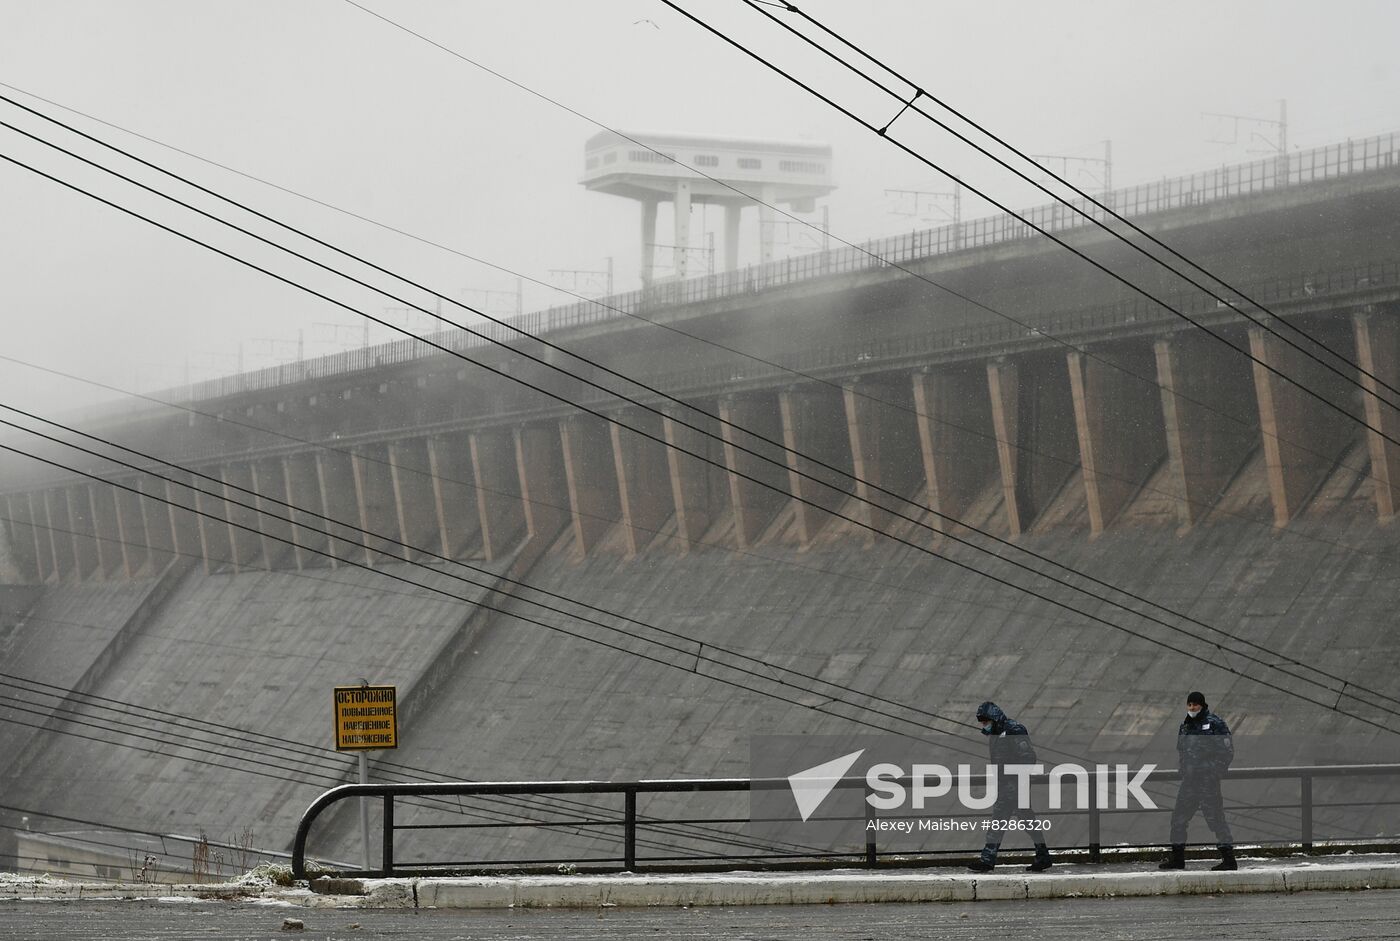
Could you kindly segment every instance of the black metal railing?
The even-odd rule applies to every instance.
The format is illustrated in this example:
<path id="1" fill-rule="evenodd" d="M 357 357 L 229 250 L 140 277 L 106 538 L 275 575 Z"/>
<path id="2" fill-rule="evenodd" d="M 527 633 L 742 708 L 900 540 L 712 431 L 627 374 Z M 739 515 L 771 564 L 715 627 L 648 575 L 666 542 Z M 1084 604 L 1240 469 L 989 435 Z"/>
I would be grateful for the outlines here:
<path id="1" fill-rule="evenodd" d="M 328 790 L 315 799 L 299 821 L 291 853 L 295 878 L 308 878 L 307 845 L 313 824 L 324 812 L 341 801 L 360 798 L 381 800 L 380 834 L 381 864 L 378 869 L 334 872 L 341 876 L 423 875 L 481 867 L 502 868 L 563 861 L 521 857 L 472 862 L 419 862 L 410 867 L 397 864 L 395 835 L 403 831 L 503 829 L 542 826 L 620 830 L 621 855 L 588 857 L 573 860 L 599 870 L 637 871 L 640 864 L 650 871 L 757 862 L 772 865 L 801 860 L 806 864 L 849 865 L 856 861 L 870 867 L 880 866 L 882 854 L 876 829 L 866 826 L 863 852 L 826 852 L 808 847 L 796 847 L 796 852 L 740 855 L 713 853 L 674 857 L 638 857 L 639 831 L 674 827 L 746 822 L 743 816 L 698 818 L 638 815 L 638 798 L 642 795 L 693 793 L 749 794 L 756 790 L 785 790 L 790 786 L 786 778 L 742 779 L 687 779 L 610 782 L 585 781 L 463 782 L 345 785 Z M 501 819 L 484 823 L 396 824 L 396 804 L 415 798 L 556 798 L 572 795 L 606 796 L 617 800 L 621 815 L 543 823 Z M 1400 777 L 1400 764 L 1367 764 L 1242 768 L 1226 772 L 1226 782 L 1297 781 L 1298 802 L 1243 805 L 1228 808 L 1233 813 L 1287 810 L 1298 811 L 1296 839 L 1249 842 L 1301 848 L 1305 853 L 1315 850 L 1314 811 L 1321 806 L 1328 809 L 1389 806 L 1395 801 L 1316 802 L 1313 783 L 1319 779 Z M 1116 842 L 1106 847 L 1102 836 L 1105 817 L 1142 812 L 1101 807 L 1097 782 L 1090 788 L 1087 808 L 1039 813 L 1040 817 L 1084 817 L 1085 842 L 1073 845 L 1056 844 L 1057 851 L 1080 850 L 1090 862 L 1102 861 L 1104 850 L 1161 847 L 1161 843 Z M 863 789 L 868 797 L 872 793 L 864 777 L 848 777 L 835 784 L 835 789 Z M 1153 784 L 1182 780 L 1179 770 L 1157 770 L 1149 777 Z M 920 853 L 886 852 L 887 859 L 906 861 Z M 986 786 L 986 775 L 967 775 L 968 784 Z M 1033 784 L 1047 784 L 1049 773 L 1029 777 Z M 865 821 L 881 817 L 865 802 Z M 951 852 L 966 855 L 978 849 L 971 845 Z M 986 817 L 979 813 L 962 813 L 959 817 Z M 907 788 L 913 782 L 907 777 L 898 780 Z"/>
<path id="2" fill-rule="evenodd" d="M 700 277 L 667 282 L 593 301 L 586 300 L 505 318 L 512 326 L 537 334 L 603 323 L 662 306 L 681 305 L 750 294 L 817 278 L 882 268 L 923 258 L 1037 237 L 1028 222 L 1053 233 L 1089 227 L 1090 221 L 1056 202 L 1021 211 L 1024 221 L 1008 214 L 989 216 Z M 1358 140 L 1349 140 L 1308 150 L 1141 184 L 1105 194 L 1099 199 L 1122 216 L 1132 217 L 1207 204 L 1296 185 L 1400 166 L 1400 133 L 1393 132 Z M 173 392 L 175 400 L 191 403 L 414 360 L 435 353 L 415 340 L 403 340 L 199 382 Z M 518 338 L 510 328 L 485 323 L 473 326 L 486 336 L 479 338 L 449 330 L 431 335 L 433 340 L 462 351 Z M 1081 197 L 1072 201 L 1078 209 L 1102 221 L 1106 215 Z"/>

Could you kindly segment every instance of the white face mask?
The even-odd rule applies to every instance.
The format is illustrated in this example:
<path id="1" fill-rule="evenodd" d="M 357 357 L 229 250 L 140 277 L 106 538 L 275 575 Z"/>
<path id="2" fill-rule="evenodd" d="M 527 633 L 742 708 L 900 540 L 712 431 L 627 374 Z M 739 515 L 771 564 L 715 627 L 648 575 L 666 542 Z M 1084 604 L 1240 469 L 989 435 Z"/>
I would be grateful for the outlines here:
<path id="1" fill-rule="evenodd" d="M 1187 711 L 1187 716 L 1190 718 L 1195 718 L 1199 716 L 1201 711 L 1202 710 L 1198 707 L 1193 708 L 1188 706 Z"/>

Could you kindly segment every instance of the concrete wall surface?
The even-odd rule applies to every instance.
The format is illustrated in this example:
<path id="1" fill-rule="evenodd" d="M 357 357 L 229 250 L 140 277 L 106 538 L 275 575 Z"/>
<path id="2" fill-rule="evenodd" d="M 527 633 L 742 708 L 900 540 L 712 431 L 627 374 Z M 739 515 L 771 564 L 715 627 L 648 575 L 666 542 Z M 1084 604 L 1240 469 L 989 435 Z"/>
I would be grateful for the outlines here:
<path id="1" fill-rule="evenodd" d="M 1238 766 L 1397 760 L 1394 734 L 1329 710 L 1336 697 L 1310 704 L 1281 690 L 1309 688 L 1215 648 L 1206 629 L 1165 617 L 1208 639 L 1194 639 L 1082 598 L 1072 604 L 1183 651 L 1176 653 L 902 546 L 849 538 L 807 552 L 771 545 L 741 554 L 700 548 L 684 555 L 656 552 L 634 561 L 598 554 L 580 562 L 559 548 L 536 565 L 531 583 L 711 645 L 709 655 L 724 647 L 967 723 L 953 736 L 871 714 L 866 717 L 910 736 L 912 752 L 977 763 L 986 752 L 971 720 L 977 703 L 992 698 L 1031 727 L 1045 753 L 1176 767 L 1175 740 L 1187 690 L 1200 689 L 1236 732 Z M 788 701 L 825 706 L 825 699 L 702 663 L 699 673 L 721 674 L 782 698 L 765 697 L 697 674 L 697 656 L 663 650 L 640 639 L 654 632 L 614 620 L 621 634 L 551 618 L 562 626 L 666 661 L 665 666 L 532 626 L 499 619 L 395 759 L 479 780 L 668 778 L 748 775 L 751 735 L 776 733 L 848 733 L 852 724 Z M 1400 692 L 1393 668 L 1400 651 L 1389 613 L 1400 573 L 1393 530 L 1376 526 L 1362 494 L 1280 532 L 1269 525 L 1267 503 L 1254 500 L 1255 516 L 1223 518 L 1179 536 L 1170 526 L 1113 531 L 1092 542 L 1065 531 L 1025 539 L 1023 547 L 1256 643 L 1280 653 L 1392 695 Z M 565 859 L 619 851 L 616 839 L 563 830 L 409 834 L 401 837 L 400 860 L 484 859 L 510 852 Z M 1318 810 L 1318 838 L 1396 833 L 1396 821 Z M 1298 839 L 1297 809 L 1235 822 L 1239 838 Z M 735 801 L 660 801 L 657 811 L 748 813 L 742 795 Z M 1045 591 L 1045 584 L 943 541 L 937 550 Z M 1297 801 L 1296 781 L 1237 791 L 1253 800 Z M 545 802 L 530 808 L 544 820 L 583 812 L 579 805 Z M 321 843 L 322 852 L 346 856 L 357 842 L 352 830 Z M 1370 781 L 1350 792 L 1372 802 L 1393 791 L 1392 781 Z M 404 808 L 399 822 L 448 819 L 434 810 Z M 1387 725 L 1383 712 L 1347 702 L 1360 718 Z M 590 801 L 616 820 L 621 798 Z M 1165 839 L 1166 819 L 1150 826 L 1154 839 Z M 501 807 L 472 805 L 488 817 Z"/>
<path id="2" fill-rule="evenodd" d="M 347 781 L 355 766 L 355 755 L 332 752 L 332 687 L 359 681 L 397 685 L 401 703 L 414 700 L 415 687 L 471 628 L 469 603 L 387 578 L 397 573 L 470 600 L 486 592 L 447 578 L 440 571 L 397 565 L 373 572 L 352 568 L 303 572 L 191 573 L 91 692 L 142 707 L 213 723 L 213 733 L 184 721 L 137 717 L 112 704 L 87 706 L 38 742 L 22 728 L 0 724 L 0 747 L 7 756 L 25 755 L 22 766 L 7 760 L 2 782 L 7 803 L 106 824 L 175 833 L 207 833 L 211 839 L 236 842 L 250 831 L 256 844 L 285 845 L 301 811 L 320 790 Z M 109 585 L 52 585 L 13 641 L 20 653 L 12 671 L 42 679 L 68 678 L 79 665 L 66 666 L 88 637 L 103 638 L 143 588 L 142 581 Z M 78 639 L 60 644 L 51 640 L 57 621 Z M 62 829 L 34 819 L 35 828 Z M 95 747 L 92 739 L 123 747 Z M 473 575 L 489 587 L 494 579 Z M 412 733 L 401 721 L 400 735 Z"/>

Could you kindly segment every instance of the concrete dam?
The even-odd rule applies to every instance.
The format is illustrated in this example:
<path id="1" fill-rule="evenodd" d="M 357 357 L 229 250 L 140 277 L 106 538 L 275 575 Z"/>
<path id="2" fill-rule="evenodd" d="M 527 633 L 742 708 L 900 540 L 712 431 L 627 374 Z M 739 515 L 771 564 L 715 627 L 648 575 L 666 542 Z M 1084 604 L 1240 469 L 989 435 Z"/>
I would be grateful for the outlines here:
<path id="1" fill-rule="evenodd" d="M 355 780 L 353 757 L 305 751 L 330 746 L 330 689 L 365 680 L 399 687 L 400 748 L 371 754 L 374 780 L 622 779 L 747 776 L 753 736 L 883 731 L 983 756 L 973 711 L 992 698 L 1060 753 L 1173 767 L 1183 696 L 1199 688 L 1236 733 L 1239 766 L 1395 761 L 1400 553 L 1394 521 L 1400 482 L 1400 416 L 1382 384 L 1400 387 L 1400 142 L 1391 136 L 1296 155 L 1285 173 L 1271 161 L 1115 192 L 1116 209 L 1271 310 L 1259 324 L 1181 280 L 1057 206 L 1032 216 L 1075 247 L 1192 318 L 1194 326 L 1009 219 L 983 220 L 704 278 L 652 283 L 643 291 L 523 316 L 514 324 L 586 359 L 581 361 L 494 325 L 488 342 L 455 330 L 388 345 L 203 383 L 166 397 L 180 407 L 107 405 L 63 421 L 140 453 L 135 457 L 65 431 L 55 436 L 126 463 L 15 435 L 6 440 L 55 464 L 6 455 L 0 467 L 0 673 L 12 681 L 0 703 L 4 825 L 19 828 L 20 809 L 143 831 L 197 833 L 285 850 L 302 809 L 323 789 Z M 422 831 L 424 859 L 482 860 L 505 854 L 586 861 L 610 838 L 582 826 L 512 831 Z M 223 727 L 249 751 L 141 729 L 132 705 Z M 1394 836 L 1396 819 L 1319 809 L 1318 839 Z M 326 858 L 356 859 L 359 821 L 347 812 L 329 819 L 315 846 Z M 1240 839 L 1297 839 L 1297 809 L 1241 816 Z M 1349 373 L 1325 368 L 1278 338 L 1289 324 L 1326 343 Z M 1394 790 L 1374 780 L 1345 792 L 1374 803 Z M 653 835 L 658 856 L 702 837 Z M 440 806 L 406 809 L 399 824 L 436 819 Z M 1296 801 L 1296 784 L 1277 784 L 1254 795 Z"/>

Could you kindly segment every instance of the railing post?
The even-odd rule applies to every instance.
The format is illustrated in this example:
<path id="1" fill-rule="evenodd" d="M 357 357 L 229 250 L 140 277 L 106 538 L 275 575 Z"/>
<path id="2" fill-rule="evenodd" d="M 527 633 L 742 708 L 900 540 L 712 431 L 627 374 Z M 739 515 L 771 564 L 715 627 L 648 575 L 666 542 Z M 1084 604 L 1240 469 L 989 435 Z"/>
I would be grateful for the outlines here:
<path id="1" fill-rule="evenodd" d="M 382 863 L 383 875 L 387 878 L 393 876 L 394 860 L 393 834 L 394 830 L 394 816 L 393 797 L 392 793 L 385 793 L 383 801 L 382 841 Z"/>
<path id="2" fill-rule="evenodd" d="M 1300 776 L 1300 801 L 1301 813 L 1302 845 L 1304 852 L 1311 852 L 1313 848 L 1313 779 L 1311 775 L 1304 774 Z"/>
<path id="3" fill-rule="evenodd" d="M 630 788 L 625 791 L 624 849 L 624 868 L 628 871 L 634 871 L 636 866 L 636 830 L 637 808 L 637 791 Z"/>
<path id="4" fill-rule="evenodd" d="M 1096 780 L 1094 787 L 1090 789 L 1089 815 L 1089 841 L 1090 863 L 1101 863 L 1101 818 L 1098 797 L 1100 789 Z M 1102 767 L 1096 773 L 1096 777 L 1105 773 Z"/>
<path id="5" fill-rule="evenodd" d="M 874 808 L 868 799 L 871 793 L 868 785 L 865 790 L 865 795 L 867 799 L 863 801 L 865 812 L 865 866 L 873 868 L 877 865 L 876 828 L 872 825 L 875 819 Z"/>

